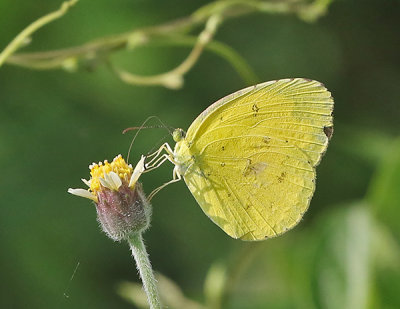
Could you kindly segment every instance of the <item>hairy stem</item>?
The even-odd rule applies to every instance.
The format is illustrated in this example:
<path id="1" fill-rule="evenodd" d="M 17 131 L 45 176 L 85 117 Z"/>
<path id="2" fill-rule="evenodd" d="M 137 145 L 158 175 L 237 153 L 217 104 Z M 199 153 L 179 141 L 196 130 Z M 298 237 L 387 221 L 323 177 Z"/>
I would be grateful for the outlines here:
<path id="1" fill-rule="evenodd" d="M 151 309 L 161 309 L 161 305 L 154 275 L 150 262 L 143 240 L 141 233 L 133 233 L 128 237 L 128 242 L 132 252 L 132 254 L 136 262 L 136 265 L 143 283 L 144 290 L 147 296 L 148 302 Z"/>

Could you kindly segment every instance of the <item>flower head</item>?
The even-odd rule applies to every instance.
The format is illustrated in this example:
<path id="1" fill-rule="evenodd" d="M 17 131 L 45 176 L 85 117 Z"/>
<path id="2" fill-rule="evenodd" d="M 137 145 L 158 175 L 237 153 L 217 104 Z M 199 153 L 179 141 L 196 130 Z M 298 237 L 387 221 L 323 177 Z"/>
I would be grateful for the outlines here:
<path id="1" fill-rule="evenodd" d="M 143 231 L 148 227 L 150 220 L 151 208 L 143 192 L 141 184 L 137 181 L 144 170 L 144 163 L 145 157 L 142 157 L 134 169 L 124 161 L 120 154 L 110 163 L 106 159 L 104 162 L 94 163 L 89 166 L 91 178 L 89 180 L 81 179 L 89 188 L 87 190 L 83 189 L 68 189 L 69 193 L 90 199 L 95 202 L 99 221 L 103 229 L 111 239 L 118 241 L 127 238 L 131 233 Z"/>

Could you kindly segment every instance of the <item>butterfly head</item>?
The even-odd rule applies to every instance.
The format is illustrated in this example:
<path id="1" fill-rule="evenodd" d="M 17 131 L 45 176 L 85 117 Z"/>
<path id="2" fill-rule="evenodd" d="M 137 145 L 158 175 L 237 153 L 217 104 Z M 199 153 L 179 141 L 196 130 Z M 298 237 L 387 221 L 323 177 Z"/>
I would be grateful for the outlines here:
<path id="1" fill-rule="evenodd" d="M 185 138 L 186 134 L 182 129 L 179 128 L 174 130 L 172 136 L 173 136 L 173 140 L 176 142 L 178 142 Z"/>

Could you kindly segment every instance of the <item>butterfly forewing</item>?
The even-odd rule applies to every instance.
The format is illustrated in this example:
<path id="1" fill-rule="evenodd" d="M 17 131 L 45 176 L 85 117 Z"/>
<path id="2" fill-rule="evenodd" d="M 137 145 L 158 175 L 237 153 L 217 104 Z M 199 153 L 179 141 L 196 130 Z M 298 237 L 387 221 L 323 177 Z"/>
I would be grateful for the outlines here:
<path id="1" fill-rule="evenodd" d="M 191 167 L 183 176 L 188 186 L 205 213 L 230 236 L 250 240 L 257 240 L 278 235 L 297 224 L 307 209 L 315 187 L 315 168 L 326 149 L 332 126 L 333 100 L 329 91 L 319 82 L 302 79 L 287 79 L 262 84 L 239 91 L 215 103 L 200 115 L 190 127 L 186 138 L 193 161 Z"/>

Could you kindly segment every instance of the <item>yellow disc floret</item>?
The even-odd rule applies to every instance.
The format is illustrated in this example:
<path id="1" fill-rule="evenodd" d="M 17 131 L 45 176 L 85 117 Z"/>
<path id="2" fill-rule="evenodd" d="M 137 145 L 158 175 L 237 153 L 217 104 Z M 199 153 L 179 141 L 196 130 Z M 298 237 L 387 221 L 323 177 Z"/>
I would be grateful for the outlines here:
<path id="1" fill-rule="evenodd" d="M 113 160 L 110 164 L 106 159 L 104 163 L 100 162 L 98 164 L 94 163 L 89 166 L 91 178 L 90 183 L 90 191 L 95 195 L 101 188 L 100 178 L 105 178 L 105 174 L 112 172 L 116 173 L 122 181 L 128 184 L 133 171 L 132 166 L 127 164 L 120 154 Z"/>

